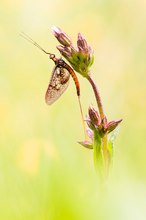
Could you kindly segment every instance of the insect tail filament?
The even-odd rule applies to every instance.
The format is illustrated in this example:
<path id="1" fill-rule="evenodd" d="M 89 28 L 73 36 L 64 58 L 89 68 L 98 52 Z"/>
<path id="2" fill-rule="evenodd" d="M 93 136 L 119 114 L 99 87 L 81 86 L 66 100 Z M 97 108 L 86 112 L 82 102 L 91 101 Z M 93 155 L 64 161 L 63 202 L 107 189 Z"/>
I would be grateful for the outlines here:
<path id="1" fill-rule="evenodd" d="M 87 139 L 87 135 L 86 130 L 85 122 L 83 114 L 82 106 L 81 103 L 80 96 L 78 96 L 79 105 L 80 109 L 81 115 L 83 126 L 85 138 L 85 141 Z"/>

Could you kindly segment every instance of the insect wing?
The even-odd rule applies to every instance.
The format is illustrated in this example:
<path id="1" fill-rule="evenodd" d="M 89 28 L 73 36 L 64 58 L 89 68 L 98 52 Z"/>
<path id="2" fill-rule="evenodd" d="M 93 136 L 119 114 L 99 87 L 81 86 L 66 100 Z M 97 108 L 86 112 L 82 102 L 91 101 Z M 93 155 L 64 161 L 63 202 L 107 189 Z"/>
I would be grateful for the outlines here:
<path id="1" fill-rule="evenodd" d="M 52 73 L 51 79 L 46 92 L 45 99 L 46 103 L 49 105 L 53 104 L 65 91 L 67 88 L 69 84 L 69 80 L 70 76 L 69 71 L 64 68 L 60 66 L 56 65 Z"/>

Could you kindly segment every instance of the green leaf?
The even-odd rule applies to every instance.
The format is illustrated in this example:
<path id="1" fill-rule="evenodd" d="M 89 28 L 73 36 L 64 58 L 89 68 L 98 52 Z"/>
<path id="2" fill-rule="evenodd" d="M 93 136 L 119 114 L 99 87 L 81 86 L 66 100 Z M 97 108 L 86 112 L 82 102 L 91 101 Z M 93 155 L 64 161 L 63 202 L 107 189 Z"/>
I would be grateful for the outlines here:
<path id="1" fill-rule="evenodd" d="M 98 131 L 96 130 L 94 130 L 94 138 L 93 149 L 94 163 L 96 171 L 101 175 L 103 175 L 104 165 L 104 163 L 102 153 L 102 143 L 101 138 Z"/>
<path id="2" fill-rule="evenodd" d="M 109 164 L 111 164 L 113 159 L 113 154 L 114 142 L 117 136 L 119 129 L 118 128 L 114 130 L 110 135 L 110 137 L 108 141 L 108 146 L 109 160 Z"/>
<path id="3" fill-rule="evenodd" d="M 113 146 L 114 146 L 114 142 L 118 134 L 119 130 L 119 128 L 117 128 L 112 132 L 110 134 L 109 142 L 110 141 L 112 145 Z"/>
<path id="4" fill-rule="evenodd" d="M 89 149 L 93 149 L 93 147 L 92 143 L 91 143 L 88 141 L 84 141 L 80 142 L 77 142 L 80 144 L 84 147 Z"/>

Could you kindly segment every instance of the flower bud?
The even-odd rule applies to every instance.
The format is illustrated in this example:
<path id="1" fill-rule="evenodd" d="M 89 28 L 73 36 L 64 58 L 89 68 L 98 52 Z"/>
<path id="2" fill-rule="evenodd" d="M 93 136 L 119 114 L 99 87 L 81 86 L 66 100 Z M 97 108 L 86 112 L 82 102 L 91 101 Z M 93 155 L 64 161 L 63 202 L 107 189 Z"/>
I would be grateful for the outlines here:
<path id="1" fill-rule="evenodd" d="M 71 40 L 68 35 L 59 28 L 58 27 L 54 27 L 52 28 L 54 36 L 58 39 L 57 40 L 62 44 L 62 46 L 58 46 L 57 48 L 60 52 L 68 61 L 70 63 L 74 70 L 81 74 L 82 76 L 87 78 L 89 73 L 89 69 L 90 67 L 93 63 L 94 58 L 93 55 L 93 51 L 85 39 L 81 34 L 81 33 L 78 34 L 77 47 L 77 49 L 74 48 Z"/>
<path id="2" fill-rule="evenodd" d="M 61 45 L 57 46 L 57 48 L 63 56 L 68 58 L 71 57 L 72 53 L 71 55 L 71 51 L 69 47 L 65 47 Z"/>
<path id="3" fill-rule="evenodd" d="M 78 37 L 77 44 L 79 51 L 83 52 L 84 53 L 88 53 L 88 45 L 86 40 L 84 39 L 86 38 L 82 38 L 84 37 L 80 34 L 82 33 L 78 33 Z"/>
<path id="4" fill-rule="evenodd" d="M 89 107 L 89 110 L 88 111 L 90 119 L 93 125 L 97 128 L 99 127 L 97 126 L 99 126 L 101 122 L 100 117 L 98 113 L 93 107 Z"/>
<path id="5" fill-rule="evenodd" d="M 52 30 L 54 35 L 61 44 L 65 46 L 70 46 L 72 44 L 71 40 L 68 35 L 59 28 L 54 26 L 53 28 L 52 26 Z"/>
<path id="6" fill-rule="evenodd" d="M 86 131 L 88 136 L 92 141 L 94 137 L 94 133 L 93 130 L 92 130 L 89 128 L 86 129 Z"/>
<path id="7" fill-rule="evenodd" d="M 94 131 L 95 127 L 88 116 L 86 116 L 86 120 L 85 120 L 88 126 L 92 131 L 93 129 Z"/>
<path id="8" fill-rule="evenodd" d="M 107 128 L 106 128 L 108 133 L 109 133 L 115 129 L 120 123 L 122 120 L 121 118 L 120 120 L 118 120 L 112 121 L 107 124 Z"/>

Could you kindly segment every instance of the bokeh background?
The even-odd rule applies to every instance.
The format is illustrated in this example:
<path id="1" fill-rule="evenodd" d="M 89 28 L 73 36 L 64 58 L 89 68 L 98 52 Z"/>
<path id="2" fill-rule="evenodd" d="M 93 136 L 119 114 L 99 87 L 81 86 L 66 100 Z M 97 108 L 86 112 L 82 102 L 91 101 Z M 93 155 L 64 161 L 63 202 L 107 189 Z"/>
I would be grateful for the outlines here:
<path id="1" fill-rule="evenodd" d="M 26 0 L 1 1 L 0 12 L 0 135 L 0 219 L 5 220 L 33 220 L 69 220 L 131 220 L 146 220 L 146 214 L 146 103 L 146 0 L 84 0 L 79 1 L 55 0 L 30 1 Z M 46 55 L 20 37 L 19 32 L 24 31 L 46 49 L 60 57 L 56 48 L 58 44 L 51 32 L 52 25 L 57 25 L 69 34 L 76 44 L 77 33 L 81 31 L 94 50 L 95 61 L 91 71 L 99 87 L 105 110 L 109 120 L 123 118 L 115 144 L 113 168 L 106 186 L 102 188 L 94 170 L 92 151 L 83 148 L 76 142 L 84 139 L 80 113 L 74 85 L 71 79 L 69 88 L 61 98 L 52 106 L 46 106 L 44 97 L 54 64 Z M 79 76 L 81 87 L 81 95 L 84 113 L 87 114 L 88 107 L 91 103 L 96 106 L 93 94 L 88 82 Z"/>

